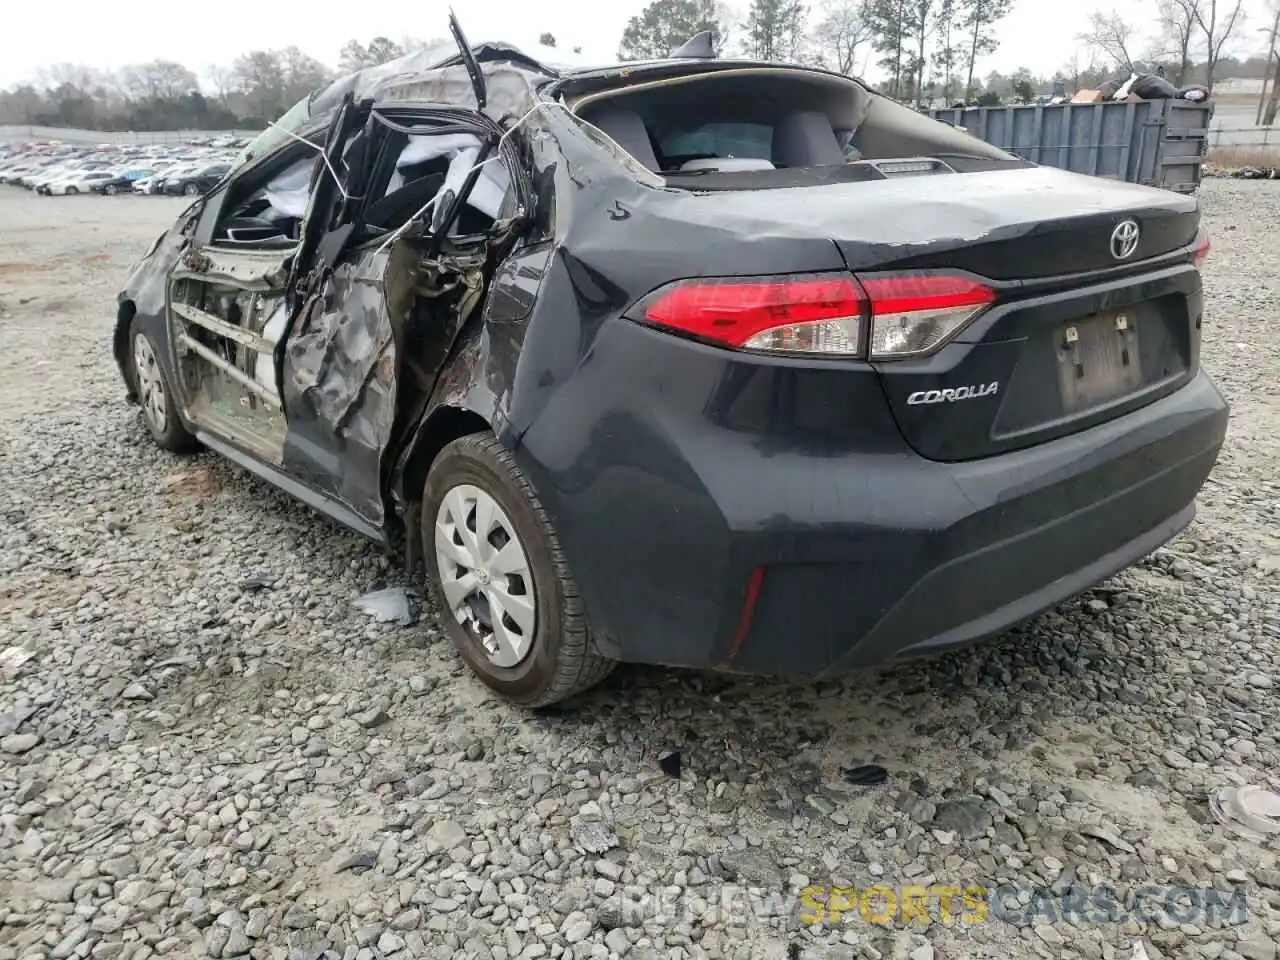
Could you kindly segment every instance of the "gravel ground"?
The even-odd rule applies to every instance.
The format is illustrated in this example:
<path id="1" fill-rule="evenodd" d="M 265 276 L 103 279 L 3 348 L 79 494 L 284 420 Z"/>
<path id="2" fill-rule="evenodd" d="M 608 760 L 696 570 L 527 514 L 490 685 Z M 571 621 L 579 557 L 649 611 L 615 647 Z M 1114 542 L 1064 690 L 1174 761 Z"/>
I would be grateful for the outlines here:
<path id="1" fill-rule="evenodd" d="M 578 702 L 537 717 L 494 701 L 462 668 L 427 618 L 410 628 L 374 623 L 351 602 L 366 590 L 411 582 L 376 549 L 208 454 L 184 461 L 156 451 L 123 394 L 108 348 L 115 293 L 131 263 L 181 207 L 176 201 L 136 198 L 45 199 L 0 186 L 0 651 L 13 648 L 0 655 L 0 957 L 121 960 L 189 956 L 371 960 L 381 957 L 965 957 L 1276 958 L 1280 927 L 1280 880 L 1274 849 L 1234 837 L 1210 818 L 1205 791 L 1230 782 L 1280 787 L 1276 686 L 1280 679 L 1280 482 L 1277 478 L 1280 282 L 1280 182 L 1211 181 L 1202 194 L 1216 246 L 1209 264 L 1205 361 L 1235 405 L 1230 439 L 1193 528 L 1136 568 L 1003 640 L 941 659 L 819 685 L 787 685 L 627 667 Z M 790 898 L 806 885 L 1015 885 L 1035 909 L 944 916 L 878 925 L 851 911 L 837 923 L 799 923 Z M 1122 900 L 1144 884 L 1242 892 L 1248 909 L 1222 915 L 1168 912 L 1055 920 L 1034 891 L 1113 884 Z M 844 770 L 881 763 L 890 776 L 881 787 L 855 786 Z M 664 776 L 658 759 L 679 749 L 684 776 Z"/>

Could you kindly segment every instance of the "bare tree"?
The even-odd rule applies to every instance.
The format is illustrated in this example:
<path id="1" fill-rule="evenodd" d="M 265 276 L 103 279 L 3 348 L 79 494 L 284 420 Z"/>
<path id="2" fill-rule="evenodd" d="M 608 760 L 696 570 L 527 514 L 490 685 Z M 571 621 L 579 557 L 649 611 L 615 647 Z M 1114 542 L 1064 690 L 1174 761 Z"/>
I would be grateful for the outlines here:
<path id="1" fill-rule="evenodd" d="M 1062 73 L 1065 80 L 1069 83 L 1071 95 L 1074 96 L 1080 89 L 1082 75 L 1090 70 L 1089 66 L 1082 65 L 1082 51 L 1078 49 L 1073 52 L 1071 59 L 1063 66 Z"/>
<path id="2" fill-rule="evenodd" d="M 872 33 L 871 25 L 863 15 L 862 4 L 857 0 L 826 0 L 821 10 L 821 18 L 814 29 L 813 40 L 816 50 L 816 59 L 820 65 L 846 75 L 853 75 L 858 51 L 870 40 Z"/>
<path id="3" fill-rule="evenodd" d="M 129 99 L 142 100 L 173 100 L 189 94 L 198 88 L 197 77 L 186 67 L 173 61 L 157 60 L 152 62 L 127 66 L 120 73 L 120 84 Z"/>
<path id="4" fill-rule="evenodd" d="M 1079 39 L 1100 53 L 1109 60 L 1119 69 L 1130 73 L 1134 72 L 1134 59 L 1131 53 L 1134 43 L 1135 27 L 1114 10 L 1108 14 L 1095 10 L 1090 16 L 1089 30 L 1079 35 Z"/>
<path id="5" fill-rule="evenodd" d="M 342 74 L 351 73 L 369 67 L 381 65 L 404 55 L 406 49 L 400 44 L 381 35 L 371 40 L 367 46 L 353 39 L 343 45 L 339 53 L 339 69 Z"/>
<path id="6" fill-rule="evenodd" d="M 967 39 L 963 56 L 966 67 L 966 81 L 965 98 L 975 96 L 974 78 L 976 74 L 976 63 L 981 56 L 995 52 L 998 42 L 995 31 L 999 23 L 1010 11 L 1013 0 L 961 0 L 959 14 L 959 23 Z"/>
<path id="7" fill-rule="evenodd" d="M 927 59 L 926 52 L 929 39 L 935 28 L 935 0 L 912 0 L 912 17 L 913 37 L 916 47 L 912 54 L 911 62 L 914 72 L 914 97 L 916 108 L 922 106 L 924 98 L 924 76 Z"/>
<path id="8" fill-rule="evenodd" d="M 805 37 L 804 24 L 807 10 L 801 0 L 751 0 L 747 14 L 747 25 L 751 55 L 760 60 L 796 60 L 801 53 Z"/>
<path id="9" fill-rule="evenodd" d="M 904 98 L 909 72 L 909 41 L 913 32 L 911 28 L 912 0 L 868 0 L 863 12 L 872 28 L 872 44 L 880 55 L 879 64 L 888 74 L 888 93 L 896 99 Z"/>
<path id="10" fill-rule="evenodd" d="M 1217 66 L 1221 59 L 1225 48 L 1244 21 L 1243 0 L 1199 0 L 1195 7 L 1196 22 L 1204 35 L 1206 50 L 1206 87 L 1212 88 Z"/>
<path id="11" fill-rule="evenodd" d="M 235 72 L 230 66 L 219 64 L 212 64 L 205 69 L 204 75 L 209 81 L 214 93 L 216 102 L 226 105 L 229 95 L 235 87 Z"/>
<path id="12" fill-rule="evenodd" d="M 1159 0 L 1157 21 L 1160 29 L 1159 47 L 1155 52 L 1159 58 L 1172 60 L 1176 65 L 1173 79 L 1174 85 L 1181 86 L 1187 82 L 1187 76 L 1191 66 L 1191 57 L 1193 42 L 1198 30 L 1197 9 L 1202 0 Z"/>
<path id="13" fill-rule="evenodd" d="M 1267 91 L 1267 77 L 1265 73 L 1260 95 L 1256 122 L 1269 126 L 1273 124 L 1280 105 L 1280 0 L 1274 0 L 1274 18 L 1269 32 L 1267 64 L 1267 74 L 1271 74 L 1271 86 L 1269 98 Z"/>
<path id="14" fill-rule="evenodd" d="M 956 18 L 960 8 L 957 0 L 940 0 L 935 22 L 935 31 L 937 35 L 937 47 L 933 55 L 933 62 L 936 70 L 941 74 L 943 83 L 943 97 L 949 105 L 953 98 L 952 92 L 954 72 L 959 63 L 960 51 L 957 46 Z"/>
<path id="15" fill-rule="evenodd" d="M 89 94 L 102 85 L 102 77 L 98 72 L 84 65 L 69 63 L 54 63 L 37 71 L 37 84 L 49 90 L 67 90 L 83 95 Z"/>

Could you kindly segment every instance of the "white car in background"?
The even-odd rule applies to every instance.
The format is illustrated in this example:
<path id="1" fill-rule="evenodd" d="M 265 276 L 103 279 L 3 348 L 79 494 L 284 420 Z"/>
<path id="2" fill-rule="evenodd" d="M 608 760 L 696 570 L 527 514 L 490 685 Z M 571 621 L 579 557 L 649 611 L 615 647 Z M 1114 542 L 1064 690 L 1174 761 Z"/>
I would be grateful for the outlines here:
<path id="1" fill-rule="evenodd" d="M 105 172 L 108 168 L 107 164 L 100 162 L 78 161 L 51 169 L 32 179 L 28 185 L 38 193 L 49 193 L 51 185 L 55 182 L 75 177 L 88 172 Z"/>
<path id="2" fill-rule="evenodd" d="M 38 191 L 46 183 L 72 172 L 72 168 L 64 163 L 56 163 L 44 167 L 33 172 L 25 175 L 18 180 L 19 184 L 29 189 Z"/>
<path id="3" fill-rule="evenodd" d="M 26 164 L 19 164 L 7 167 L 0 171 L 0 182 L 11 184 L 18 184 L 23 177 L 36 175 L 42 169 L 37 165 L 28 163 Z"/>
<path id="4" fill-rule="evenodd" d="M 116 178 L 116 174 L 109 170 L 88 170 L 74 172 L 63 178 L 53 181 L 45 186 L 45 192 L 51 196 L 66 196 L 80 194 L 91 193 L 92 184 Z"/>

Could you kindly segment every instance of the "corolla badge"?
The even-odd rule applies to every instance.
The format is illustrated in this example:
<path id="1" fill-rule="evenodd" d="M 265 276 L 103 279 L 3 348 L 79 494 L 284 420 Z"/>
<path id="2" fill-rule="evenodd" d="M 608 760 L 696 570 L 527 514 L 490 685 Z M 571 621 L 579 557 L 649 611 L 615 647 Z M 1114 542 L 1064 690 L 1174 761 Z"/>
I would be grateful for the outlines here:
<path id="1" fill-rule="evenodd" d="M 989 383 L 964 386 L 952 388 L 913 392 L 907 398 L 907 405 L 913 405 L 947 403 L 990 396 L 996 394 L 999 388 L 999 381 Z"/>

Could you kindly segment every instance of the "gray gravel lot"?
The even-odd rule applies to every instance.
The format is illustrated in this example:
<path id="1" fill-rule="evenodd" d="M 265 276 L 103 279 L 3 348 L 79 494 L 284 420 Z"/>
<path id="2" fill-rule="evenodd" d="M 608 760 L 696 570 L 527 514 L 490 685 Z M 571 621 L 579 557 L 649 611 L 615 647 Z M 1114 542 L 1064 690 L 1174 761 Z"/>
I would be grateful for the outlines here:
<path id="1" fill-rule="evenodd" d="M 1280 787 L 1280 481 L 1275 474 L 1280 428 L 1280 182 L 1208 181 L 1202 195 L 1216 246 L 1209 263 L 1205 361 L 1235 406 L 1229 441 L 1192 529 L 1139 566 L 1005 639 L 956 655 L 816 686 L 627 667 L 578 702 L 536 717 L 492 700 L 425 619 L 409 628 L 374 623 L 351 602 L 372 587 L 412 583 L 376 549 L 211 455 L 179 460 L 156 450 L 124 396 L 109 350 L 116 292 L 128 268 L 182 206 L 159 198 L 44 198 L 0 188 L 0 959 L 189 956 L 371 960 L 381 957 L 900 957 L 1277 958 L 1280 904 L 1276 849 L 1233 837 L 1209 817 L 1205 791 L 1230 782 Z M 1014 884 L 1026 902 L 1036 890 L 1112 884 L 1122 901 L 1143 885 L 1242 892 L 1247 910 L 1054 919 L 1048 908 L 946 918 L 877 925 L 852 908 L 839 923 L 798 923 L 788 888 Z M 879 789 L 850 785 L 842 769 L 882 763 L 890 777 Z M 682 751 L 683 778 L 665 778 L 656 761 L 672 748 Z"/>

